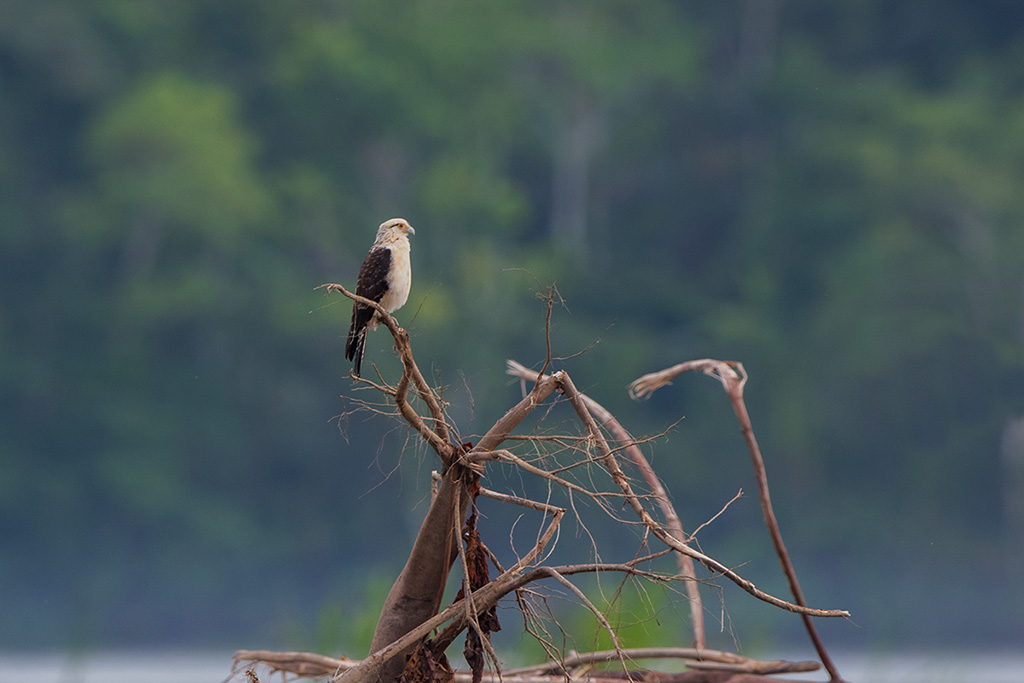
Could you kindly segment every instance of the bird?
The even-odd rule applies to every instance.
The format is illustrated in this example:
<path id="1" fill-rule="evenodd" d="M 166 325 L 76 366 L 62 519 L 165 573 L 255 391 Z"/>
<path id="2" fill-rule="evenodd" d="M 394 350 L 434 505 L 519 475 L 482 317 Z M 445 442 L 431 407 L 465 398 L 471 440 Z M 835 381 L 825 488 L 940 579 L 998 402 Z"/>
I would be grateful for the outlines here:
<path id="1" fill-rule="evenodd" d="M 376 302 L 390 315 L 406 303 L 410 291 L 412 274 L 411 269 L 409 235 L 415 234 L 415 229 L 403 218 L 393 218 L 380 224 L 375 240 L 361 266 L 358 275 L 356 291 L 357 295 Z M 378 327 L 380 320 L 379 314 L 373 307 L 354 302 L 351 323 L 345 350 L 345 359 L 353 361 L 353 374 L 359 378 L 367 332 Z"/>

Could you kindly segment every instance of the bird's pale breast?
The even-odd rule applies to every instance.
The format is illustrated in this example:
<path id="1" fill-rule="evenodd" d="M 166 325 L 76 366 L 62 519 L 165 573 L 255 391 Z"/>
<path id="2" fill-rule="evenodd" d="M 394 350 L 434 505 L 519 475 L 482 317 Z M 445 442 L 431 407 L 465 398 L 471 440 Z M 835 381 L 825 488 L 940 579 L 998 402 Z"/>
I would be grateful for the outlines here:
<path id="1" fill-rule="evenodd" d="M 411 286 L 411 271 L 410 252 L 407 239 L 404 245 L 396 244 L 391 247 L 391 251 L 393 262 L 387 277 L 388 289 L 380 301 L 385 310 L 391 313 L 402 307 L 407 301 Z"/>

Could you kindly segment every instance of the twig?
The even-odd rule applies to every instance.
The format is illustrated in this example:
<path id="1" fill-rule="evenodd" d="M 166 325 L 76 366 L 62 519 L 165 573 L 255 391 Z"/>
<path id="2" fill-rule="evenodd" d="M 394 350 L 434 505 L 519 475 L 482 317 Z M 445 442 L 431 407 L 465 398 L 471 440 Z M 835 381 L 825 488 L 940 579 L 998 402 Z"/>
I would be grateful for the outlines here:
<path id="1" fill-rule="evenodd" d="M 552 359 L 552 354 L 550 332 L 550 327 L 554 296 L 557 291 L 553 285 L 550 285 L 547 290 L 546 297 L 545 333 L 546 351 L 545 360 L 538 377 L 543 376 Z"/>
<path id="2" fill-rule="evenodd" d="M 558 484 L 571 491 L 579 493 L 593 499 L 607 512 L 609 511 L 602 498 L 609 497 L 621 497 L 621 494 L 609 493 L 593 491 L 585 487 L 567 480 L 532 464 L 515 455 L 506 449 L 500 449 L 495 451 L 485 452 L 475 452 L 470 454 L 470 462 L 477 462 L 481 460 L 500 460 L 513 463 L 530 473 Z"/>
<path id="3" fill-rule="evenodd" d="M 480 495 L 500 501 L 517 505 L 549 514 L 553 514 L 557 511 L 562 510 L 562 508 L 520 497 L 492 490 L 482 486 L 479 491 Z"/>
<path id="4" fill-rule="evenodd" d="M 696 538 L 699 532 L 716 520 L 720 516 L 737 500 L 742 497 L 743 493 L 742 489 L 740 489 L 735 496 L 726 503 L 719 512 L 715 513 L 711 518 L 704 522 L 696 528 L 690 538 Z"/>
<path id="5" fill-rule="evenodd" d="M 551 577 L 572 592 L 594 615 L 600 622 L 609 635 L 612 644 L 624 671 L 628 675 L 628 667 L 617 634 L 602 612 L 595 606 L 583 592 L 552 567 L 540 567 L 537 571 Z"/>
<path id="6" fill-rule="evenodd" d="M 250 662 L 264 664 L 273 670 L 295 674 L 299 676 L 317 677 L 329 675 L 359 665 L 359 661 L 346 658 L 338 659 L 314 653 L 289 651 L 281 652 L 262 650 L 238 650 L 233 657 L 236 667 L 243 662 Z"/>

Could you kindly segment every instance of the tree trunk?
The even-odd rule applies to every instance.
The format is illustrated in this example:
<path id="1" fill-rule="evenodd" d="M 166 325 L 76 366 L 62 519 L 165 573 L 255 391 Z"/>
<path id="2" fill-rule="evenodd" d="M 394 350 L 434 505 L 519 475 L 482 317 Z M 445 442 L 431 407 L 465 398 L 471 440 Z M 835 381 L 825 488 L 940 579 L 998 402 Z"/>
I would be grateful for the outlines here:
<path id="1" fill-rule="evenodd" d="M 453 481 L 454 474 L 459 468 L 452 466 L 444 476 L 422 524 L 406 564 L 390 590 L 381 612 L 370 648 L 371 654 L 395 641 L 436 614 L 439 610 L 450 569 L 457 554 L 454 531 L 456 523 L 461 524 L 470 496 L 459 495 L 460 509 L 455 511 L 455 487 L 464 487 L 463 481 Z M 389 683 L 398 679 L 404 668 L 405 658 L 401 655 L 394 658 L 384 666 L 379 680 Z"/>

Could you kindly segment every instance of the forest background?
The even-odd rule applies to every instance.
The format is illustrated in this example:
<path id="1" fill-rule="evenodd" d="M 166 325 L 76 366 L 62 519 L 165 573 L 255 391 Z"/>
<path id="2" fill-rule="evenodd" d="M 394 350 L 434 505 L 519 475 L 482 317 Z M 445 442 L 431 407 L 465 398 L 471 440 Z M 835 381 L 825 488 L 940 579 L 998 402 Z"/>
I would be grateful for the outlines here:
<path id="1" fill-rule="evenodd" d="M 418 362 L 443 385 L 464 438 L 489 425 L 521 394 L 503 373 L 507 357 L 538 368 L 544 357 L 544 306 L 536 294 L 554 282 L 565 302 L 553 314 L 552 341 L 558 364 L 636 434 L 670 433 L 646 447 L 690 529 L 714 515 L 741 487 L 747 494 L 700 534 L 704 549 L 777 595 L 786 591 L 764 531 L 743 444 L 722 391 L 712 380 L 684 377 L 645 403 L 628 400 L 625 385 L 643 373 L 701 356 L 743 361 L 751 377 L 746 394 L 785 536 L 811 605 L 851 610 L 854 620 L 821 624 L 831 647 L 995 647 L 1024 641 L 1024 134 L 1024 8 L 1012 0 L 623 2 L 443 2 L 7 0 L 0 10 L 0 649 L 135 646 L 304 647 L 331 653 L 362 638 L 418 527 L 432 461 L 387 417 L 358 414 L 342 350 L 351 307 L 312 288 L 327 281 L 352 285 L 379 222 L 402 215 L 414 225 L 412 295 L 397 317 L 410 332 Z M 726 593 L 724 641 L 775 647 L 799 636 L 799 621 Z M 396 367 L 387 334 L 370 337 L 364 374 Z M 567 549 L 588 549 L 586 538 L 564 536 Z M 686 629 L 662 616 L 664 634 Z"/>

